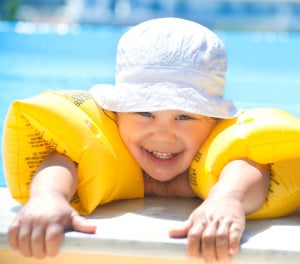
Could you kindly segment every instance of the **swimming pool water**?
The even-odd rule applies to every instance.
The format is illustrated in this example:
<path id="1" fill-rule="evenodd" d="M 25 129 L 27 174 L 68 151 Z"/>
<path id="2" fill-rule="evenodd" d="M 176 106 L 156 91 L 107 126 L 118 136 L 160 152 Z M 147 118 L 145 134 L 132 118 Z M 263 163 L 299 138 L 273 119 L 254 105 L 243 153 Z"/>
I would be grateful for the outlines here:
<path id="1" fill-rule="evenodd" d="M 35 95 L 45 90 L 80 89 L 88 89 L 96 83 L 114 83 L 115 52 L 118 39 L 127 28 L 123 27 L 80 25 L 60 25 L 0 22 L 0 124 L 2 129 L 8 108 L 13 100 Z M 227 47 L 229 63 L 225 96 L 232 99 L 241 108 L 272 106 L 282 108 L 300 117 L 300 54 L 299 50 L 300 44 L 300 33 L 276 32 L 218 32 Z M 5 186 L 2 166 L 0 166 L 0 186 Z"/>

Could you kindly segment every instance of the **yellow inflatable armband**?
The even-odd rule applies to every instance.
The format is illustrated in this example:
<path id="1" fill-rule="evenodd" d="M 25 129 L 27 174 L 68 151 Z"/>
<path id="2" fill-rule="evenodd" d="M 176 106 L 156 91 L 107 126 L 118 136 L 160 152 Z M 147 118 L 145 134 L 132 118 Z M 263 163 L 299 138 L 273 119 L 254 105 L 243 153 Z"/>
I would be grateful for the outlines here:
<path id="1" fill-rule="evenodd" d="M 211 188 L 216 182 L 222 170 L 227 163 L 233 160 L 243 158 L 248 158 L 260 164 L 271 164 L 271 181 L 268 196 L 266 201 L 260 210 L 248 216 L 248 218 L 266 218 L 283 216 L 295 211 L 299 208 L 300 204 L 300 119 L 278 109 L 258 108 L 244 111 L 236 118 L 228 120 L 223 120 L 218 124 L 201 149 L 191 165 L 190 172 L 190 183 L 195 193 L 205 200 Z"/>
<path id="2" fill-rule="evenodd" d="M 144 196 L 143 178 L 141 170 L 121 140 L 111 112 L 105 112 L 98 107 L 88 92 L 80 91 L 62 91 L 60 92 L 46 92 L 34 97 L 14 102 L 8 112 L 5 123 L 3 134 L 3 154 L 4 170 L 8 186 L 13 198 L 24 204 L 28 200 L 31 180 L 35 172 L 46 155 L 55 150 L 68 156 L 78 164 L 78 189 L 70 204 L 81 214 L 89 214 L 99 205 L 115 200 L 135 198 Z"/>
<path id="3" fill-rule="evenodd" d="M 66 155 L 78 164 L 78 175 L 79 179 L 77 193 L 70 203 L 80 214 L 89 214 L 99 205 L 115 200 L 144 197 L 144 190 L 142 172 L 140 168 L 126 148 L 121 139 L 115 122 L 113 113 L 100 109 L 88 93 L 83 91 L 62 91 L 60 92 L 46 92 L 38 96 L 14 102 L 8 112 L 3 133 L 3 153 L 4 169 L 8 186 L 13 197 L 23 204 L 28 200 L 30 183 L 35 172 L 44 158 L 51 152 L 55 150 Z M 211 188 L 217 181 L 222 170 L 227 163 L 235 159 L 248 158 L 258 163 L 265 164 L 271 164 L 271 183 L 267 200 L 260 210 L 248 216 L 248 218 L 261 218 L 282 216 L 297 210 L 300 204 L 300 119 L 280 110 L 272 109 L 254 109 L 242 112 L 237 118 L 221 121 L 216 127 L 195 158 L 190 168 L 190 183 L 195 193 L 201 198 L 205 199 Z"/>

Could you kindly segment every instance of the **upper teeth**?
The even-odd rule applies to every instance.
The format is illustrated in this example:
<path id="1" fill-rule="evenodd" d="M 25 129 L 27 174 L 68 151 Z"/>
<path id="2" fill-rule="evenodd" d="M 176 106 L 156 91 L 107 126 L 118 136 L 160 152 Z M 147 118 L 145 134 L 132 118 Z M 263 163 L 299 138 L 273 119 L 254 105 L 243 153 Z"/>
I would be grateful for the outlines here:
<path id="1" fill-rule="evenodd" d="M 163 159 L 167 159 L 172 158 L 174 154 L 172 153 L 166 153 L 154 151 L 151 151 L 151 152 L 156 158 Z"/>

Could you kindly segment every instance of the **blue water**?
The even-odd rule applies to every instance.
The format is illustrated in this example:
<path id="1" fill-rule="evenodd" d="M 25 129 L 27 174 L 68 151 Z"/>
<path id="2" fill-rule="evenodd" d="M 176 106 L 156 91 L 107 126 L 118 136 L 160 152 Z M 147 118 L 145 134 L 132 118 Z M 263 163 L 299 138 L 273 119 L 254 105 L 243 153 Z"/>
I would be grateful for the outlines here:
<path id="1" fill-rule="evenodd" d="M 115 52 L 117 43 L 120 36 L 127 29 L 123 27 L 101 26 L 80 26 L 76 25 L 68 27 L 64 25 L 30 24 L 9 24 L 0 22 L 0 126 L 3 127 L 6 113 L 10 104 L 14 100 L 35 95 L 44 90 L 79 89 L 87 89 L 96 83 L 114 83 Z M 295 33 L 223 32 L 217 32 L 224 41 L 227 47 L 229 63 L 225 96 L 235 101 L 238 106 L 244 108 L 265 106 L 280 107 L 300 117 L 300 50 L 300 34 Z M 2 166 L 0 166 L 0 186 L 5 186 Z"/>

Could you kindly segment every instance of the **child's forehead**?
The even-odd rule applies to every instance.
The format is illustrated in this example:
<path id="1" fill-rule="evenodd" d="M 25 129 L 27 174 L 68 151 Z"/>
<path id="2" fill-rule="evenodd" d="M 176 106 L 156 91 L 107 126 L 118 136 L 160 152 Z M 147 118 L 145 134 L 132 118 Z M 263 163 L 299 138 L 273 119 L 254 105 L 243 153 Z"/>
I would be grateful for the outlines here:
<path id="1" fill-rule="evenodd" d="M 203 115 L 195 113 L 182 110 L 174 109 L 168 109 L 166 110 L 151 111 L 145 110 L 147 111 L 140 110 L 142 111 L 128 112 L 118 112 L 115 114 L 127 114 L 144 113 L 151 113 L 151 114 L 159 116 L 159 115 L 163 116 L 161 115 L 168 116 L 166 115 L 173 116 L 177 116 L 182 115 L 191 116 L 204 117 L 208 117 Z"/>
<path id="2" fill-rule="evenodd" d="M 191 112 L 186 111 L 177 109 L 168 109 L 166 110 L 152 111 L 153 114 L 157 114 L 157 115 L 161 114 L 162 116 L 162 114 L 171 115 L 193 115 L 202 116 L 202 115 Z"/>

